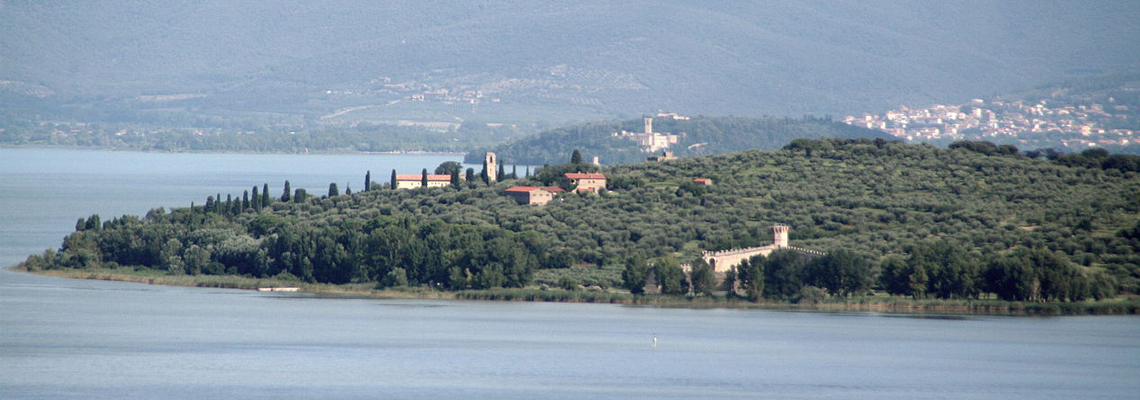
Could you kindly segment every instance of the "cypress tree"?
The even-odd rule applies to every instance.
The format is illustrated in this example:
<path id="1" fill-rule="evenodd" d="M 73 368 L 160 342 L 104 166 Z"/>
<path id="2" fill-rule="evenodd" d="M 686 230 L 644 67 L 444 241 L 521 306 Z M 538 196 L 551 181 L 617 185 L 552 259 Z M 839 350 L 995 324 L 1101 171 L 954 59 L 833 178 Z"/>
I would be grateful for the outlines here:
<path id="1" fill-rule="evenodd" d="M 83 218 L 79 218 L 75 226 L 75 231 L 80 231 L 84 230 L 85 226 L 85 221 Z"/>
<path id="2" fill-rule="evenodd" d="M 352 193 L 350 185 L 350 183 L 346 183 L 346 186 L 345 195 L 351 195 Z"/>
<path id="3" fill-rule="evenodd" d="M 485 182 L 483 183 L 489 184 L 489 176 L 488 165 L 485 157 L 482 165 L 482 169 L 480 174 L 480 178 Z"/>
<path id="4" fill-rule="evenodd" d="M 474 169 L 469 167 L 466 171 L 466 181 L 469 183 L 473 183 L 475 179 L 474 173 Z"/>
<path id="5" fill-rule="evenodd" d="M 458 187 L 460 183 L 459 174 L 459 169 L 455 169 L 451 171 L 451 173 L 450 182 L 453 187 Z"/>
<path id="6" fill-rule="evenodd" d="M 425 167 L 422 171 L 421 186 L 422 187 L 428 187 L 428 173 Z"/>
<path id="7" fill-rule="evenodd" d="M 503 164 L 499 164 L 496 177 L 497 177 L 497 181 L 503 181 L 505 178 L 505 169 Z"/>
<path id="8" fill-rule="evenodd" d="M 270 200 L 268 187 L 267 183 L 264 183 L 263 186 L 261 202 L 261 207 L 266 207 L 270 205 Z"/>
<path id="9" fill-rule="evenodd" d="M 393 169 L 391 175 L 390 184 L 390 188 L 392 189 L 396 189 L 398 184 L 397 181 L 397 176 L 396 171 L 397 170 Z"/>
<path id="10" fill-rule="evenodd" d="M 216 197 L 214 204 L 214 212 L 219 213 L 219 214 L 223 212 L 222 210 L 223 204 L 221 201 L 221 197 L 219 192 L 218 194 L 217 192 Z"/>
<path id="11" fill-rule="evenodd" d="M 517 170 L 517 163 L 516 165 L 512 165 L 511 179 L 518 179 Z"/>
<path id="12" fill-rule="evenodd" d="M 252 191 L 252 200 L 251 204 L 254 209 L 260 209 L 262 205 L 261 204 L 261 199 L 259 194 L 258 187 L 254 184 Z"/>
<path id="13" fill-rule="evenodd" d="M 287 179 L 284 183 L 284 190 L 280 200 L 283 202 L 289 202 L 291 198 L 291 190 L 290 183 Z"/>
<path id="14" fill-rule="evenodd" d="M 366 173 L 363 191 L 367 191 L 371 189 L 371 181 L 370 170 L 366 172 Z"/>
<path id="15" fill-rule="evenodd" d="M 243 192 L 243 197 L 241 207 L 241 211 L 243 211 L 250 208 L 250 204 L 249 191 L 247 190 Z"/>
<path id="16" fill-rule="evenodd" d="M 582 156 L 579 150 L 575 149 L 576 150 L 573 150 L 572 156 L 570 162 L 572 164 L 581 164 L 582 162 Z"/>
<path id="17" fill-rule="evenodd" d="M 302 203 L 306 201 L 307 199 L 307 192 L 302 188 L 297 188 L 293 197 L 293 201 L 297 203 Z"/>
<path id="18" fill-rule="evenodd" d="M 339 191 L 336 183 L 332 182 L 329 186 L 328 193 L 328 197 L 340 196 L 339 195 Z"/>
<path id="19" fill-rule="evenodd" d="M 223 209 L 221 210 L 224 212 L 232 212 L 233 208 L 232 194 L 227 194 L 227 200 Z"/>

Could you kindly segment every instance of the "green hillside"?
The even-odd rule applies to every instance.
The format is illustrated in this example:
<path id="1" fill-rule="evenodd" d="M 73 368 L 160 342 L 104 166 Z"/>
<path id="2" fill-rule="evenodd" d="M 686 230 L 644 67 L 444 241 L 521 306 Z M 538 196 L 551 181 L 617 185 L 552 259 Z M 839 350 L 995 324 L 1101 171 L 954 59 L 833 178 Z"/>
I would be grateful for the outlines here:
<path id="1" fill-rule="evenodd" d="M 1062 301 L 1109 297 L 1116 292 L 1140 292 L 1140 164 L 1125 156 L 1126 164 L 1075 163 L 1029 158 L 1003 148 L 974 144 L 945 149 L 880 140 L 800 140 L 780 150 L 747 152 L 605 168 L 610 188 L 598 195 L 567 195 L 544 206 L 520 206 L 502 192 L 509 186 L 540 182 L 524 180 L 435 189 L 393 190 L 377 188 L 368 192 L 322 196 L 307 195 L 221 202 L 212 198 L 194 209 L 154 210 L 144 218 L 128 216 L 101 222 L 98 216 L 77 222 L 77 231 L 65 238 L 61 250 L 30 257 L 24 265 L 31 270 L 135 266 L 177 276 L 225 274 L 290 279 L 312 282 L 426 286 L 442 289 L 513 287 L 571 282 L 612 287 L 623 286 L 622 269 L 636 271 L 647 259 L 661 268 L 694 259 L 700 251 L 769 244 L 773 223 L 791 226 L 791 245 L 829 252 L 828 256 L 806 265 L 783 256 L 753 261 L 763 275 L 783 273 L 748 295 L 782 300 L 799 296 L 801 285 L 821 287 L 838 296 L 876 288 L 917 297 L 974 298 L 994 292 L 1003 298 Z M 827 277 L 835 271 L 853 274 L 840 287 Z M 691 184 L 697 176 L 713 179 L 711 188 Z"/>
<path id="2" fill-rule="evenodd" d="M 667 132 L 680 135 L 679 142 L 668 147 L 677 157 L 687 157 L 737 152 L 748 149 L 776 150 L 798 138 L 873 138 L 892 139 L 890 135 L 882 132 L 833 122 L 828 118 L 805 117 L 801 119 L 766 117 L 761 118 L 696 116 L 690 119 L 653 118 L 653 132 Z M 494 152 L 507 163 L 536 165 L 557 164 L 565 161 L 565 155 L 577 149 L 589 160 L 596 156 L 606 165 L 642 163 L 649 154 L 633 140 L 615 137 L 611 134 L 621 131 L 644 132 L 643 119 L 635 120 L 599 122 L 569 126 L 548 131 L 535 136 L 522 138 L 509 143 L 468 152 L 464 160 L 469 163 L 481 163 L 485 151 Z"/>
<path id="3" fill-rule="evenodd" d="M 158 122 L 169 116 L 193 115 L 227 119 L 266 118 L 276 121 L 389 122 L 404 120 L 562 123 L 627 117 L 663 109 L 690 114 L 779 115 L 825 114 L 844 115 L 908 104 L 957 102 L 1071 76 L 1112 71 L 1140 64 L 1138 52 L 1140 9 L 1129 1 L 1067 2 L 1003 1 L 968 2 L 822 1 L 692 3 L 683 1 L 443 2 L 384 2 L 353 0 L 319 4 L 297 0 L 168 2 L 154 1 L 8 1 L 0 2 L 0 107 L 7 111 L 39 104 L 18 114 L 19 118 L 128 120 Z M 413 102 L 411 95 L 437 91 L 421 102 Z"/>

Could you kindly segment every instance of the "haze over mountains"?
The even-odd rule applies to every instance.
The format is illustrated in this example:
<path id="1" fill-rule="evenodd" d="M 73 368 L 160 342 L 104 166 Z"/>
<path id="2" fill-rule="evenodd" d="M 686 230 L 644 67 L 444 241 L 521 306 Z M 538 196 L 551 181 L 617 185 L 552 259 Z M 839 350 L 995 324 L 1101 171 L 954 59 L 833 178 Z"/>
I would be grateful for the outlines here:
<path id="1" fill-rule="evenodd" d="M 297 0 L 155 1 L 0 1 L 0 106 L 43 116 L 43 109 L 78 111 L 105 108 L 229 116 L 255 114 L 338 122 L 450 121 L 479 120 L 490 122 L 544 121 L 551 123 L 634 116 L 662 109 L 689 114 L 754 115 L 851 114 L 909 104 L 949 103 L 1020 89 L 1068 77 L 1140 68 L 1140 6 L 1131 1 L 1061 2 L 1021 1 L 917 2 L 884 1 L 688 2 L 679 1 L 439 2 L 350 0 L 318 3 Z"/>

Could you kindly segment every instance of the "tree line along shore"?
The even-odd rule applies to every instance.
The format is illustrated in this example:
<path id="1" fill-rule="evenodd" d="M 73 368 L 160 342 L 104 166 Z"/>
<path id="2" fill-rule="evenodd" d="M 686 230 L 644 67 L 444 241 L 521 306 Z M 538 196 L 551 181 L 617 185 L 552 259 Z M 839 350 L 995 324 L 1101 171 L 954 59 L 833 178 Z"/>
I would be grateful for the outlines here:
<path id="1" fill-rule="evenodd" d="M 510 186 L 551 184 L 558 171 L 599 170 L 591 164 L 572 163 L 545 167 L 532 176 L 505 175 L 500 181 L 467 180 L 447 187 L 393 190 L 369 183 L 362 192 L 315 195 L 287 191 L 270 197 L 268 184 L 251 187 L 256 194 L 210 198 L 203 206 L 152 210 L 142 217 L 124 216 L 104 221 L 97 215 L 80 220 L 58 249 L 29 257 L 19 268 L 34 272 L 114 275 L 123 271 L 178 280 L 192 286 L 223 277 L 341 287 L 364 293 L 448 293 L 442 297 L 612 302 L 636 304 L 769 306 L 797 304 L 825 307 L 911 309 L 1008 309 L 1035 313 L 1134 312 L 1140 279 L 1140 182 L 1130 160 L 1095 152 L 1046 158 L 980 142 L 963 143 L 948 149 L 869 139 L 801 139 L 775 151 L 756 151 L 602 168 L 608 187 L 597 194 L 567 194 L 544 206 L 519 205 L 503 193 Z M 749 259 L 726 275 L 711 280 L 701 252 L 754 246 L 772 241 L 766 227 L 778 223 L 792 226 L 791 240 L 798 246 L 822 250 L 824 257 L 800 257 L 785 251 Z M 712 179 L 713 187 L 690 184 L 697 177 Z M 648 285 L 663 293 L 641 294 Z"/>

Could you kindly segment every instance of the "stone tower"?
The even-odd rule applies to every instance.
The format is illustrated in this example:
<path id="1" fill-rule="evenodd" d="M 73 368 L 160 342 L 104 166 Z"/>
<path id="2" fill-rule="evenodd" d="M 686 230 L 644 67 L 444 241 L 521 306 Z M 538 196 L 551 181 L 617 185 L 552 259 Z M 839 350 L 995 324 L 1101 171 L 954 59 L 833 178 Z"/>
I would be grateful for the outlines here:
<path id="1" fill-rule="evenodd" d="M 488 182 L 498 182 L 497 169 L 497 159 L 496 154 L 488 151 L 485 155 L 484 163 L 486 167 L 486 173 L 488 178 Z"/>
<path id="2" fill-rule="evenodd" d="M 652 128 L 653 118 L 651 117 L 645 117 L 644 120 L 644 133 L 649 134 L 653 133 L 653 126 Z"/>
<path id="3" fill-rule="evenodd" d="M 788 235 L 789 227 L 785 225 L 774 225 L 772 227 L 774 238 L 773 244 L 777 247 L 788 247 Z"/>

